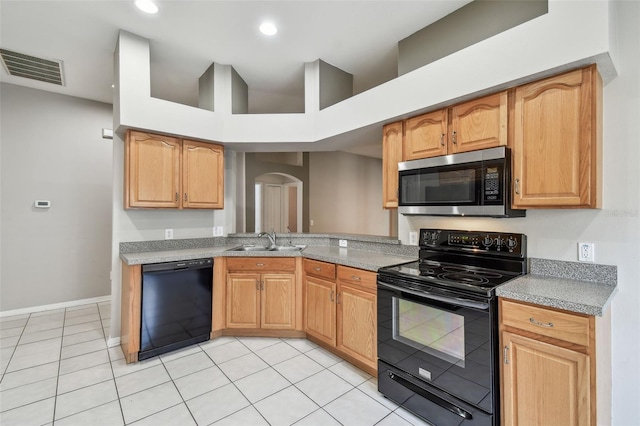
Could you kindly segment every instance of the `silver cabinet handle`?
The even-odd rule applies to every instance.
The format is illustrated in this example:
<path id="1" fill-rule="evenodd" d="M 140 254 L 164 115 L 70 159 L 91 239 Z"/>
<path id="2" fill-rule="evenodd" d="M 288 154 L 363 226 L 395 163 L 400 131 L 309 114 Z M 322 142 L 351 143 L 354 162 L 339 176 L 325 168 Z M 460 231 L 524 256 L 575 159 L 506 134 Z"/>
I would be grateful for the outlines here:
<path id="1" fill-rule="evenodd" d="M 334 301 L 334 296 L 333 292 L 334 293 L 332 289 L 330 292 L 330 301 L 334 302 L 332 301 Z"/>
<path id="2" fill-rule="evenodd" d="M 352 275 L 351 279 L 358 281 L 362 280 L 361 279 L 361 277 L 360 276 Z"/>
<path id="3" fill-rule="evenodd" d="M 503 352 L 503 356 L 504 364 L 509 364 L 508 355 L 508 346 L 504 346 Z"/>
<path id="4" fill-rule="evenodd" d="M 520 180 L 521 179 L 517 178 L 515 180 L 515 192 L 516 194 L 520 194 Z"/>
<path id="5" fill-rule="evenodd" d="M 445 146 L 444 137 L 445 139 L 445 133 L 442 133 L 441 135 L 440 142 L 441 146 Z"/>
<path id="6" fill-rule="evenodd" d="M 179 199 L 179 195 L 177 191 L 175 194 L 175 201 L 177 202 Z"/>
<path id="7" fill-rule="evenodd" d="M 544 327 L 546 327 L 550 328 L 554 326 L 553 323 L 549 322 L 547 323 L 543 323 L 539 322 L 532 317 L 528 319 L 532 324 Z"/>
<path id="8" fill-rule="evenodd" d="M 186 191 L 184 194 L 184 201 L 187 201 L 188 199 Z"/>
<path id="9" fill-rule="evenodd" d="M 457 133 L 458 132 L 454 131 L 452 133 L 452 142 L 453 144 L 457 144 Z"/>
<path id="10" fill-rule="evenodd" d="M 314 270 L 316 271 L 320 271 L 323 269 L 319 267 L 314 267 Z"/>
<path id="11" fill-rule="evenodd" d="M 265 266 L 265 264 L 263 263 L 256 263 L 256 266 L 261 267 L 261 266 Z"/>

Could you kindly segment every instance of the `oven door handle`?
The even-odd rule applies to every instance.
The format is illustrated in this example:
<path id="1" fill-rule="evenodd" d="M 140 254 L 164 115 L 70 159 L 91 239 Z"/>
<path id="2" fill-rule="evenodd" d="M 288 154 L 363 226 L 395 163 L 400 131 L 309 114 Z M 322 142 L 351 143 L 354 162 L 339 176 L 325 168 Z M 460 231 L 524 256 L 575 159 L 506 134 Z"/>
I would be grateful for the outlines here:
<path id="1" fill-rule="evenodd" d="M 440 296 L 427 292 L 423 292 L 396 286 L 378 281 L 378 285 L 384 287 L 394 290 L 411 294 L 420 297 L 432 300 L 453 304 L 457 306 L 465 307 L 484 310 L 488 310 L 490 304 L 459 297 L 448 297 Z"/>
<path id="2" fill-rule="evenodd" d="M 449 402 L 438 396 L 426 391 L 420 387 L 412 383 L 408 380 L 395 374 L 391 371 L 387 371 L 388 377 L 392 380 L 396 382 L 417 394 L 443 408 L 465 419 L 469 420 L 473 418 L 473 415 L 467 411 Z"/>

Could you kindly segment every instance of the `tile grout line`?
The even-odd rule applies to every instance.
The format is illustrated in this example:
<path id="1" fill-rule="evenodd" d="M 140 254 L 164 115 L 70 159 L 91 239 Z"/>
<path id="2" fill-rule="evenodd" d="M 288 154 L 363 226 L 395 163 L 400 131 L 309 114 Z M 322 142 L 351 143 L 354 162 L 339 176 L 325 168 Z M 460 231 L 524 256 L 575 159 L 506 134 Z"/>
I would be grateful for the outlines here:
<path id="1" fill-rule="evenodd" d="M 0 381 L 4 380 L 4 377 L 7 373 L 7 371 L 12 361 L 20 341 L 21 340 L 29 320 L 31 318 L 31 314 L 29 314 L 29 316 L 26 321 L 19 336 L 15 346 L 13 347 L 13 351 L 12 351 L 8 361 L 7 364 L 3 370 L 2 375 Z"/>
<path id="2" fill-rule="evenodd" d="M 64 327 L 66 320 L 66 313 L 67 311 L 65 307 L 62 326 L 62 335 L 60 345 L 60 352 L 58 360 L 58 372 L 56 378 L 56 384 L 54 398 L 54 404 L 51 422 L 54 426 L 56 420 L 55 415 L 57 406 L 58 398 L 58 389 L 60 378 L 61 363 L 62 355 L 62 351 L 64 335 Z"/>
<path id="3" fill-rule="evenodd" d="M 107 357 L 109 360 L 109 364 L 111 371 L 112 378 L 115 390 L 121 417 L 123 425 L 126 425 L 122 408 L 121 400 L 116 382 L 115 373 L 113 369 L 113 364 L 109 350 L 107 345 Z M 98 304 L 98 312 L 99 318 L 101 318 L 100 311 L 100 307 Z M 102 335 L 105 336 L 104 330 Z M 105 338 L 105 344 L 106 342 L 106 336 Z"/>
<path id="4" fill-rule="evenodd" d="M 163 359 L 158 355 L 160 362 L 177 392 L 185 407 L 189 413 L 195 424 L 198 425 L 196 419 L 183 396 L 178 387 L 175 383 L 173 378 L 167 368 Z M 202 349 L 198 344 L 198 348 L 208 356 Z M 154 413 L 150 415 L 154 415 L 158 413 Z M 164 409 L 159 412 L 165 411 Z M 203 371 L 202 369 L 197 371 Z M 176 359 L 183 358 L 181 357 Z M 180 405 L 176 404 L 175 406 Z M 175 407 L 173 406 L 168 408 Z M 216 365 L 215 363 L 214 361 L 214 365 Z M 188 356 L 190 355 L 185 355 Z"/>

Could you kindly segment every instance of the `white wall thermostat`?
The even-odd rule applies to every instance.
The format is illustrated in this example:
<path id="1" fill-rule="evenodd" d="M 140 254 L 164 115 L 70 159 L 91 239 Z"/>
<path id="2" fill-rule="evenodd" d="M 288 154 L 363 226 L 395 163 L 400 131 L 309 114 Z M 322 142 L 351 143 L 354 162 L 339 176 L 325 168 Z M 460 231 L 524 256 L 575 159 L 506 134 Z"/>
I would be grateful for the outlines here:
<path id="1" fill-rule="evenodd" d="M 51 202 L 48 200 L 35 200 L 34 205 L 37 208 L 44 208 L 44 209 L 52 207 L 51 206 Z"/>

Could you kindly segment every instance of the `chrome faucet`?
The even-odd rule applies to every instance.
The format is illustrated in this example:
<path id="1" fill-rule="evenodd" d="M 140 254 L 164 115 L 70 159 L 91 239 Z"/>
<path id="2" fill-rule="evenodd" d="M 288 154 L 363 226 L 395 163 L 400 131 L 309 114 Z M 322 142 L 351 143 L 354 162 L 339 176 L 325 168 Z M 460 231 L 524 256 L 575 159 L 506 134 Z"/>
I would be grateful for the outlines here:
<path id="1" fill-rule="evenodd" d="M 272 230 L 271 233 L 266 232 L 262 232 L 259 234 L 258 235 L 259 237 L 266 236 L 267 236 L 270 242 L 270 247 L 274 247 L 277 245 L 276 242 L 276 234 L 274 230 Z"/>

